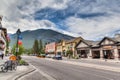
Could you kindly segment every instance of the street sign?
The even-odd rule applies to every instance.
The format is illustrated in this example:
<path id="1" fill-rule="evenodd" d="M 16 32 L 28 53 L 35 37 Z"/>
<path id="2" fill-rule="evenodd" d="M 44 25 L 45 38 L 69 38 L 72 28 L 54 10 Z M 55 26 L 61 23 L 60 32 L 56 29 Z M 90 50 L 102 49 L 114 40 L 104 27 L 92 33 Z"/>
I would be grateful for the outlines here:
<path id="1" fill-rule="evenodd" d="M 16 48 L 16 52 L 19 52 L 19 48 Z"/>

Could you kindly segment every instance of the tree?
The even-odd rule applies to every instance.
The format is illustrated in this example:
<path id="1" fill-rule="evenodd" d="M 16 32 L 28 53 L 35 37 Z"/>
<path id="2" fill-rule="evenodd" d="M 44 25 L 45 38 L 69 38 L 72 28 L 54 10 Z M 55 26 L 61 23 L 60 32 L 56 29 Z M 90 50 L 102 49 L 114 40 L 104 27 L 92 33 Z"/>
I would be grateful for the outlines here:
<path id="1" fill-rule="evenodd" d="M 25 51 L 24 47 L 22 46 L 24 45 L 18 45 L 19 49 L 19 51 L 17 53 L 18 56 L 22 55 Z M 14 45 L 12 49 L 12 52 L 15 56 L 16 54 L 16 45 Z"/>
<path id="2" fill-rule="evenodd" d="M 38 40 L 35 40 L 33 46 L 33 50 L 34 54 L 40 55 L 39 54 L 39 45 Z"/>
<path id="3" fill-rule="evenodd" d="M 9 46 L 10 41 L 9 43 L 7 40 L 6 45 L 6 54 L 8 54 Z"/>
<path id="4" fill-rule="evenodd" d="M 25 54 L 29 55 L 32 54 L 32 49 L 25 49 Z"/>
<path id="5" fill-rule="evenodd" d="M 68 57 L 72 57 L 73 53 L 73 51 L 71 50 L 67 50 L 67 52 L 66 52 Z"/>
<path id="6" fill-rule="evenodd" d="M 40 54 L 44 54 L 45 53 L 44 50 L 42 40 L 40 40 L 39 43 L 39 50 Z"/>

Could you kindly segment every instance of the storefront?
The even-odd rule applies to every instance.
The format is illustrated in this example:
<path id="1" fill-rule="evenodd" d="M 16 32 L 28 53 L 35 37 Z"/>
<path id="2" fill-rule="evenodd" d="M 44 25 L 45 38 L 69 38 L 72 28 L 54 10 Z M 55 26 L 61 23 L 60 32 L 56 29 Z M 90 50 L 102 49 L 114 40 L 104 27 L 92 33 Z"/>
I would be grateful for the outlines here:
<path id="1" fill-rule="evenodd" d="M 118 41 L 115 40 L 117 39 L 106 37 L 104 38 L 103 38 L 99 44 L 101 46 L 101 50 L 102 58 L 107 59 L 118 59 L 118 50 L 117 45 Z"/>
<path id="2" fill-rule="evenodd" d="M 88 40 L 83 40 L 79 42 L 76 48 L 77 48 L 77 54 L 79 54 L 81 58 L 100 58 L 100 53 L 99 46 L 96 44 L 99 43 L 94 41 Z"/>
<path id="3" fill-rule="evenodd" d="M 97 59 L 98 58 L 99 60 L 100 56 L 100 52 L 99 48 L 97 49 L 92 49 L 92 57 L 93 59 Z"/>
<path id="4" fill-rule="evenodd" d="M 102 47 L 103 49 L 103 58 L 108 59 L 114 59 L 114 50 L 113 46 L 104 46 Z"/>
<path id="5" fill-rule="evenodd" d="M 120 46 L 116 47 L 118 48 L 118 59 L 120 59 Z"/>
<path id="6" fill-rule="evenodd" d="M 88 48 L 81 48 L 77 49 L 77 54 L 78 54 L 80 58 L 88 58 L 89 50 Z"/>

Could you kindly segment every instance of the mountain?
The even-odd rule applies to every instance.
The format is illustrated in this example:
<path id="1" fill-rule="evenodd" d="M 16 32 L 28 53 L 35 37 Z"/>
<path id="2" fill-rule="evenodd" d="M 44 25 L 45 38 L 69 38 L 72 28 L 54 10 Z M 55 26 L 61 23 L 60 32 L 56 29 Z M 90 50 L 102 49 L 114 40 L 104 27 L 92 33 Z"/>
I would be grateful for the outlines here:
<path id="1" fill-rule="evenodd" d="M 39 29 L 35 30 L 29 31 L 31 30 L 29 30 L 22 32 L 21 33 L 23 39 L 22 40 L 23 44 L 26 49 L 31 48 L 32 48 L 35 38 L 36 39 L 40 40 L 40 39 L 44 42 L 42 43 L 51 42 L 57 42 L 61 40 L 62 39 L 68 40 L 74 38 L 74 37 L 63 34 L 53 30 L 47 29 Z M 10 46 L 12 46 L 16 43 L 17 37 L 17 35 L 16 34 L 12 34 L 10 35 L 11 41 Z"/>

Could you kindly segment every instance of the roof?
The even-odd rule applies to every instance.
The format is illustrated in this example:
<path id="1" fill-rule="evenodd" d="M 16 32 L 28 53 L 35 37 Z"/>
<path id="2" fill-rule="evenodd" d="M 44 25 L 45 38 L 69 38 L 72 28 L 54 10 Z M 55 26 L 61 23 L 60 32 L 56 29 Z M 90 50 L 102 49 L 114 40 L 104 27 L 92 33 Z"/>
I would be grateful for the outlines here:
<path id="1" fill-rule="evenodd" d="M 79 41 L 79 42 L 76 46 L 76 47 L 82 42 L 83 42 L 89 46 L 90 47 L 98 47 L 99 45 L 98 46 L 99 41 L 87 40 L 83 40 Z"/>
<path id="2" fill-rule="evenodd" d="M 61 43 L 57 43 L 57 46 L 61 46 L 62 44 Z"/>
<path id="3" fill-rule="evenodd" d="M 118 38 L 113 38 L 113 40 L 117 41 L 115 42 L 120 42 L 120 37 L 116 37 Z"/>
<path id="4" fill-rule="evenodd" d="M 66 40 L 65 42 L 66 44 L 76 42 L 78 43 L 81 39 L 82 40 L 84 39 L 81 37 L 77 37 L 75 38 L 70 40 Z"/>
<path id="5" fill-rule="evenodd" d="M 105 37 L 98 43 L 99 45 L 106 39 L 113 41 L 115 43 L 120 42 L 120 38 L 115 38 Z"/>

